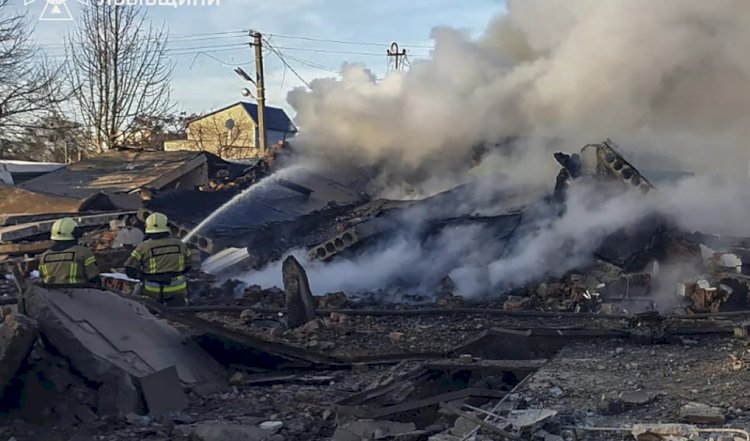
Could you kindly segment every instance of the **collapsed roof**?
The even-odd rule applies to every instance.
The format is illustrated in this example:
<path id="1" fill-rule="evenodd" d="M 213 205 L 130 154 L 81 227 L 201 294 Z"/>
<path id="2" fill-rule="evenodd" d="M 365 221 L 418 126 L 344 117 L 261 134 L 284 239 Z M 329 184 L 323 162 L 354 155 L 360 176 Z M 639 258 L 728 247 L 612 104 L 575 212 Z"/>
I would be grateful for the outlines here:
<path id="1" fill-rule="evenodd" d="M 194 184 L 206 180 L 206 154 L 199 152 L 151 152 L 129 151 L 110 151 L 97 156 L 80 161 L 23 183 L 21 187 L 27 190 L 67 197 L 84 198 L 100 192 L 115 193 L 129 193 L 142 188 L 160 189 L 170 186 L 177 186 L 189 174 L 189 178 Z"/>

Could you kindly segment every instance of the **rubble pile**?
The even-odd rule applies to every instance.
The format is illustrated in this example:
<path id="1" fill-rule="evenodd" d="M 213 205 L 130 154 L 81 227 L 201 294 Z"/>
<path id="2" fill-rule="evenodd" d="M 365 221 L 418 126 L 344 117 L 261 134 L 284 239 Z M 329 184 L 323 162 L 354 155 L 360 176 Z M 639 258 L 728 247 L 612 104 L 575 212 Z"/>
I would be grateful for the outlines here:
<path id="1" fill-rule="evenodd" d="M 669 220 L 654 216 L 606 236 L 587 259 L 568 271 L 531 278 L 528 283 L 490 286 L 489 276 L 476 276 L 488 292 L 484 297 L 466 295 L 443 267 L 418 287 L 399 279 L 363 292 L 314 293 L 305 261 L 289 254 L 302 248 L 315 264 L 328 265 L 354 259 L 404 233 L 437 254 L 443 232 L 474 226 L 486 235 L 482 250 L 501 260 L 523 248 L 544 223 L 564 215 L 571 189 L 577 184 L 653 195 L 660 190 L 608 141 L 584 146 L 577 154 L 556 153 L 561 168 L 552 194 L 499 192 L 484 210 L 457 210 L 474 190 L 470 183 L 422 200 L 372 199 L 329 177 L 306 171 L 280 178 L 274 174 L 285 148 L 251 165 L 228 163 L 201 153 L 171 152 L 167 155 L 112 152 L 82 165 L 72 165 L 31 181 L 23 190 L 44 202 L 44 213 L 19 211 L 0 216 L 0 263 L 6 275 L 0 283 L 0 370 L 0 438 L 28 439 L 167 440 L 352 440 L 371 439 L 451 441 L 503 439 L 562 440 L 587 439 L 697 439 L 716 429 L 739 436 L 750 423 L 750 403 L 743 393 L 750 365 L 747 316 L 750 302 L 749 240 L 682 231 Z M 187 241 L 197 257 L 188 279 L 192 305 L 178 308 L 132 298 L 138 282 L 124 275 L 120 266 L 143 237 L 143 220 L 154 210 L 168 213 L 174 235 L 184 238 L 209 214 L 245 193 L 237 212 L 204 227 Z M 37 284 L 35 256 L 47 249 L 50 224 L 64 215 L 76 217 L 84 232 L 81 243 L 95 251 L 102 272 L 102 289 L 48 289 Z M 280 261 L 282 287 L 247 285 L 231 276 Z M 103 180 L 104 192 L 90 184 Z M 54 198 L 42 191 L 54 187 Z"/>

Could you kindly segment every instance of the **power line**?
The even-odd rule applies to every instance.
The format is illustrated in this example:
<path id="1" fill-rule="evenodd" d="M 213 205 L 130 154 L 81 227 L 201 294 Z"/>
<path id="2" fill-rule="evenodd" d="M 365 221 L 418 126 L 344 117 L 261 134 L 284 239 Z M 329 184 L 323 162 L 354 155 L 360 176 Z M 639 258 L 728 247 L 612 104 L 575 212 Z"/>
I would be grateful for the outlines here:
<path id="1" fill-rule="evenodd" d="M 272 52 L 274 52 L 284 65 L 301 81 L 309 88 L 311 88 L 310 84 L 287 62 L 277 48 L 270 44 L 268 40 L 264 38 L 266 45 L 270 48 Z"/>
<path id="2" fill-rule="evenodd" d="M 184 39 L 177 39 L 177 37 L 172 36 L 168 36 L 167 39 L 168 43 L 176 43 L 178 44 L 183 43 L 205 41 L 221 40 L 242 38 L 246 38 L 246 35 L 236 35 L 232 36 L 203 37 L 196 38 Z M 41 43 L 36 46 L 42 49 L 55 49 L 64 48 L 66 44 L 58 43 L 49 43 L 43 44 Z M 162 41 L 160 40 L 152 39 L 152 41 Z M 176 49 L 181 49 L 179 48 L 173 48 Z"/>
<path id="3" fill-rule="evenodd" d="M 266 35 L 282 38 L 301 40 L 320 42 L 324 42 L 342 44 L 366 46 L 372 46 L 385 47 L 390 45 L 390 43 L 381 43 L 360 41 L 344 40 L 327 39 L 295 35 L 271 34 Z M 420 48 L 426 48 L 431 49 L 435 47 L 431 45 L 406 44 L 405 47 Z"/>
<path id="4" fill-rule="evenodd" d="M 318 53 L 322 53 L 345 54 L 353 55 L 376 56 L 381 57 L 385 54 L 380 53 L 368 52 L 361 52 L 347 51 L 331 50 L 310 48 L 296 47 L 292 47 L 278 46 L 277 49 L 289 50 L 294 51 L 301 51 Z"/>
<path id="5" fill-rule="evenodd" d="M 188 55 L 205 54 L 223 52 L 228 52 L 242 50 L 248 46 L 246 45 L 240 45 L 239 47 L 221 48 L 209 50 L 192 50 L 184 52 L 170 52 L 166 55 L 173 56 L 181 56 Z M 65 54 L 37 54 L 36 57 L 41 58 L 65 58 L 68 56 Z M 175 51 L 179 51 L 181 49 L 170 49 Z"/>
<path id="6" fill-rule="evenodd" d="M 247 36 L 249 29 L 245 29 L 239 30 L 220 32 L 202 33 L 194 33 L 171 36 L 174 38 L 190 37 L 199 36 L 205 36 L 224 35 L 241 33 L 243 36 Z"/>
<path id="7" fill-rule="evenodd" d="M 235 67 L 239 65 L 247 65 L 252 64 L 252 61 L 242 63 L 238 63 L 228 62 L 221 59 L 217 57 L 212 55 L 208 52 L 198 52 L 195 54 L 196 58 L 201 55 L 203 55 L 216 61 L 223 65 L 229 66 L 231 67 Z"/>
<path id="8" fill-rule="evenodd" d="M 221 45 L 203 46 L 183 48 L 169 48 L 165 49 L 166 52 L 177 51 L 199 50 L 208 49 L 208 50 L 229 48 L 234 47 L 248 47 L 248 43 L 236 43 L 232 44 Z"/>
<path id="9" fill-rule="evenodd" d="M 333 73 L 338 74 L 340 73 L 337 70 L 311 61 L 302 59 L 286 54 L 286 58 L 290 59 L 304 65 Z"/>

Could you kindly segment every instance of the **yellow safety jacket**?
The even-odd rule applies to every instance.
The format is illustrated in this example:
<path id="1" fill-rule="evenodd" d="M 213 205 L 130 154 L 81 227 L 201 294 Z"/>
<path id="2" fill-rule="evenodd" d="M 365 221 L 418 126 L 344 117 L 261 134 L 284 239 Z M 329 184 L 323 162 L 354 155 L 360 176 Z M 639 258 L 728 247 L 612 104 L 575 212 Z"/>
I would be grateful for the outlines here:
<path id="1" fill-rule="evenodd" d="M 190 256 L 190 251 L 182 241 L 176 238 L 167 237 L 163 238 L 146 240 L 133 250 L 130 257 L 126 260 L 125 266 L 138 270 L 143 276 L 144 291 L 152 295 L 187 295 L 187 285 L 184 273 L 187 268 L 186 264 Z"/>
<path id="2" fill-rule="evenodd" d="M 82 285 L 90 281 L 100 274 L 94 254 L 88 249 L 79 245 L 74 245 L 61 250 L 48 250 L 41 255 L 39 269 L 44 283 L 50 285 Z"/>

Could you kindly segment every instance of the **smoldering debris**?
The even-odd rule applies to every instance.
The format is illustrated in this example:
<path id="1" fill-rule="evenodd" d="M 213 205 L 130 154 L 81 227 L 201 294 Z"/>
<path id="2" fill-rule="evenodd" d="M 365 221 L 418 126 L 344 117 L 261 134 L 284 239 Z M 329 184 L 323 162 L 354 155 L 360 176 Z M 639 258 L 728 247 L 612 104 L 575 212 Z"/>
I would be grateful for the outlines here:
<path id="1" fill-rule="evenodd" d="M 508 308 L 536 308 L 574 311 L 613 308 L 609 301 L 616 297 L 624 311 L 637 311 L 657 308 L 667 312 L 691 296 L 675 297 L 679 283 L 705 277 L 709 268 L 698 256 L 702 238 L 687 233 L 698 229 L 726 234 L 750 234 L 738 221 L 750 209 L 739 196 L 745 191 L 741 185 L 693 177 L 658 188 L 622 155 L 613 140 L 601 143 L 587 145 L 575 154 L 556 153 L 555 157 L 562 166 L 553 192 L 494 186 L 482 179 L 422 200 L 362 206 L 339 216 L 328 230 L 334 233 L 325 240 L 310 244 L 308 249 L 289 250 L 308 271 L 312 290 L 317 293 L 344 291 L 355 298 L 368 298 L 375 292 L 382 302 L 407 301 L 406 298 L 435 300 L 440 281 L 449 276 L 456 286 L 455 293 L 474 301 L 490 301 L 515 296 L 507 302 Z M 280 260 L 238 277 L 246 283 L 280 287 Z M 715 215 L 726 205 L 730 207 L 730 218 Z M 629 288 L 632 280 L 648 280 L 637 288 Z M 733 244 L 724 242 L 719 250 L 728 252 Z M 539 292 L 545 293 L 541 298 L 522 300 Z M 604 264 L 611 268 L 604 274 L 596 273 Z M 563 292 L 567 301 L 552 302 Z M 708 199 L 711 193 L 721 194 L 720 198 Z M 687 216 L 685 206 L 696 208 Z"/>

